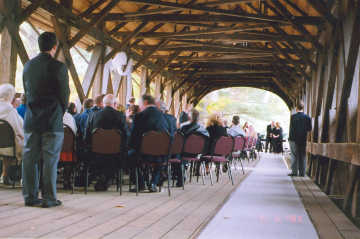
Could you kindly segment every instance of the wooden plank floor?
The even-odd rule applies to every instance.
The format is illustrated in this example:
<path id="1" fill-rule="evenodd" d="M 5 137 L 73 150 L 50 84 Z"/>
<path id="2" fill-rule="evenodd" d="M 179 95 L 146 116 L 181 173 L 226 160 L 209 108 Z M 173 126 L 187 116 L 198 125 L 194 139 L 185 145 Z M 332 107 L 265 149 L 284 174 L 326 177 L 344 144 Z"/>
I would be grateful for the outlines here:
<path id="1" fill-rule="evenodd" d="M 208 177 L 206 181 L 206 185 L 202 185 L 201 180 L 197 183 L 186 184 L 185 191 L 179 188 L 172 188 L 172 196 L 169 198 L 165 189 L 160 193 L 142 193 L 137 197 L 132 193 L 127 192 L 128 187 L 126 185 L 124 194 L 120 196 L 114 191 L 98 193 L 94 192 L 84 195 L 82 191 L 77 191 L 74 195 L 67 192 L 60 192 L 57 197 L 63 201 L 63 206 L 49 209 L 24 207 L 20 189 L 0 188 L 0 238 L 148 238 L 194 238 L 223 204 L 231 193 L 245 177 L 240 171 L 234 171 L 235 186 L 231 185 L 226 174 L 222 175 L 221 181 L 211 186 Z M 258 161 L 244 164 L 247 175 Z"/>
<path id="2" fill-rule="evenodd" d="M 334 239 L 360 239 L 360 231 L 340 209 L 330 199 L 309 177 L 302 178 L 298 177 L 294 177 L 293 180 L 294 184 L 302 199 L 304 205 L 312 221 L 318 232 L 320 239 L 325 239 L 329 238 Z"/>

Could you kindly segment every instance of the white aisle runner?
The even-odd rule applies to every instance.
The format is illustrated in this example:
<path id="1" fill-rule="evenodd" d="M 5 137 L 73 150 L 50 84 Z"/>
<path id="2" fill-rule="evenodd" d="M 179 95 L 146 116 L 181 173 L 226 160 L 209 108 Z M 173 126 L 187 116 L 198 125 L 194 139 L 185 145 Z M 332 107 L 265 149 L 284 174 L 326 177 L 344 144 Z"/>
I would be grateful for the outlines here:
<path id="1" fill-rule="evenodd" d="M 254 170 L 240 185 L 221 209 L 201 233 L 199 237 L 201 239 L 258 239 L 286 239 L 299 238 L 313 239 L 318 238 L 316 231 L 306 212 L 297 192 L 292 182 L 291 178 L 286 175 L 289 173 L 280 155 L 264 155 Z"/>

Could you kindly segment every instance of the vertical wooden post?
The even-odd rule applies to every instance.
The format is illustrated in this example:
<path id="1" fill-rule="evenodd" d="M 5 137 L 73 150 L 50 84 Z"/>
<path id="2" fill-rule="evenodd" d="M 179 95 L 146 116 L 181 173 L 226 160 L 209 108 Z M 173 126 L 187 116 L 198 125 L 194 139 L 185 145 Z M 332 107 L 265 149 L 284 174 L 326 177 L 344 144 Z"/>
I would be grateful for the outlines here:
<path id="1" fill-rule="evenodd" d="M 16 72 L 17 64 L 17 49 L 16 44 L 9 31 L 7 27 L 5 27 L 1 33 L 0 57 L 0 84 L 7 83 L 11 83 L 9 84 L 15 85 Z M 0 0 L 0 14 L 6 15 L 13 14 L 14 20 L 17 15 L 18 11 L 20 8 L 20 0 Z M 18 24 L 14 30 L 18 31 Z"/>
<path id="2" fill-rule="evenodd" d="M 147 83 L 146 85 L 148 74 L 148 69 L 144 66 L 142 66 L 141 69 L 140 90 L 140 94 L 141 96 L 145 94 L 147 91 L 146 86 L 147 88 Z"/>
<path id="3" fill-rule="evenodd" d="M 155 76 L 155 99 L 158 100 L 161 98 L 161 76 L 157 76 L 156 78 Z"/>
<path id="4" fill-rule="evenodd" d="M 103 62 L 105 54 L 105 48 L 102 44 L 101 46 L 101 52 L 99 61 L 98 66 L 96 70 L 95 76 L 93 80 L 92 95 L 93 99 L 94 98 L 102 93 L 102 82 L 104 70 L 104 66 Z"/>

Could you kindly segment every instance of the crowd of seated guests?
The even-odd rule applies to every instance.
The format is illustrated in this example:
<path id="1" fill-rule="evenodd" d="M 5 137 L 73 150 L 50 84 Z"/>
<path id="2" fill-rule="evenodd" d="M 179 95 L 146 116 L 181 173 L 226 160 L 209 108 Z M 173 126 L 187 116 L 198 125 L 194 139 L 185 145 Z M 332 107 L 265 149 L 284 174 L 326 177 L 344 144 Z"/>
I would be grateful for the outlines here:
<path id="1" fill-rule="evenodd" d="M 126 106 L 122 106 L 113 94 L 97 96 L 93 99 L 84 99 L 81 112 L 77 113 L 75 105 L 71 102 L 63 118 L 64 126 L 68 126 L 77 138 L 77 153 L 80 162 L 93 157 L 90 147 L 92 135 L 95 129 L 117 129 L 126 137 L 128 152 L 128 159 L 125 165 L 130 173 L 130 180 L 135 181 L 134 168 L 137 161 L 137 152 L 139 151 L 143 134 L 150 131 L 166 132 L 173 137 L 178 130 L 186 137 L 195 132 L 208 138 L 209 152 L 215 141 L 222 136 L 249 136 L 256 137 L 256 132 L 253 127 L 246 122 L 244 126 L 240 127 L 240 119 L 238 115 L 233 117 L 231 126 L 225 127 L 225 121 L 217 114 L 211 114 L 205 128 L 200 122 L 200 112 L 188 106 L 181 114 L 179 121 L 172 115 L 168 111 L 167 105 L 161 100 L 155 100 L 151 95 L 143 95 L 137 106 L 135 98 L 131 98 Z M 2 84 L 0 88 L 0 119 L 8 121 L 16 134 L 16 157 L 20 161 L 24 137 L 23 128 L 23 118 L 26 112 L 26 97 L 21 97 L 20 105 L 15 110 L 14 105 L 15 88 L 9 84 Z M 151 170 L 145 166 L 139 169 L 139 186 L 140 192 L 147 189 L 151 192 L 158 192 L 158 188 L 165 179 L 164 158 L 144 156 L 143 160 L 153 163 Z M 95 190 L 100 191 L 107 190 L 116 173 L 116 166 L 113 161 L 94 157 L 94 165 L 90 169 L 90 183 L 96 180 Z M 12 184 L 8 169 L 12 161 L 3 158 L 2 181 L 6 184 Z M 177 180 L 176 186 L 182 187 L 180 167 L 174 167 L 174 176 Z M 70 171 L 64 168 L 64 188 L 69 189 L 71 185 L 69 175 Z M 5 149 L 0 149 L 0 154 L 6 155 Z"/>

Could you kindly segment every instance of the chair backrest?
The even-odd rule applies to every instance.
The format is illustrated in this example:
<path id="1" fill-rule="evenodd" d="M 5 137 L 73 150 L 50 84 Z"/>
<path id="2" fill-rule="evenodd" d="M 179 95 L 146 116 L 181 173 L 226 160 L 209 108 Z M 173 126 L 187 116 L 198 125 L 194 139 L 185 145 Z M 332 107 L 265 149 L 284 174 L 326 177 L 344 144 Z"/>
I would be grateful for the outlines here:
<path id="1" fill-rule="evenodd" d="M 140 153 L 144 155 L 159 156 L 168 156 L 170 152 L 171 137 L 170 136 L 167 132 L 163 132 L 149 131 L 142 136 L 141 148 Z"/>
<path id="2" fill-rule="evenodd" d="M 236 136 L 234 139 L 234 147 L 233 151 L 235 152 L 244 150 L 245 146 L 245 138 L 242 136 Z"/>
<path id="3" fill-rule="evenodd" d="M 68 126 L 64 125 L 64 139 L 63 143 L 62 150 L 61 152 L 66 153 L 71 153 L 75 151 L 75 136 L 72 130 Z"/>
<path id="4" fill-rule="evenodd" d="M 114 129 L 102 129 L 98 128 L 100 129 L 95 129 L 92 134 L 91 147 L 91 151 L 95 153 L 104 154 L 117 154 L 121 153 L 124 146 L 125 141 L 122 134 L 120 130 Z"/>
<path id="5" fill-rule="evenodd" d="M 13 129 L 9 123 L 7 121 L 0 119 L 0 136 L 1 134 L 0 141 L 0 148 L 7 148 L 14 147 L 15 149 L 15 134 Z"/>
<path id="6" fill-rule="evenodd" d="M 223 136 L 219 138 L 218 138 L 215 143 L 213 154 L 215 155 L 219 155 L 224 156 L 228 155 L 232 152 L 234 143 L 233 138 L 229 136 Z"/>
<path id="7" fill-rule="evenodd" d="M 170 151 L 171 155 L 180 154 L 182 153 L 185 140 L 185 139 L 182 133 L 180 132 L 176 132 L 171 145 L 171 149 Z"/>
<path id="8" fill-rule="evenodd" d="M 201 134 L 193 133 L 186 137 L 185 142 L 183 153 L 185 153 L 195 155 L 204 153 L 206 145 L 207 138 Z"/>

